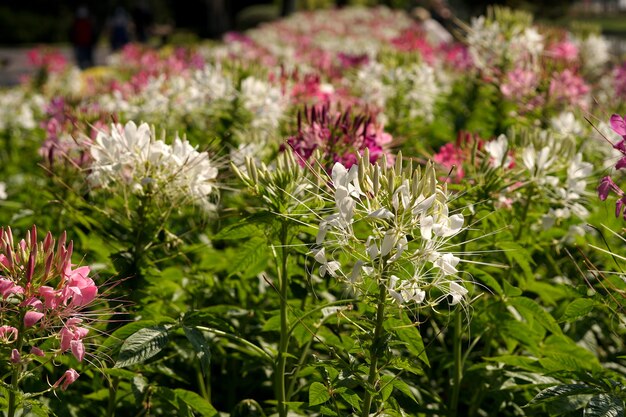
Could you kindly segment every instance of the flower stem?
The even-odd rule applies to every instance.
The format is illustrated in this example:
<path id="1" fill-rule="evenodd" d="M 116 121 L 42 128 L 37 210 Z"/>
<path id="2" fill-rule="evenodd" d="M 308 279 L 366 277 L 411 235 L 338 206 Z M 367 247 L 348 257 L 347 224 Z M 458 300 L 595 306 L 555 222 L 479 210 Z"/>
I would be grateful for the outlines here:
<path id="1" fill-rule="evenodd" d="M 454 367 L 452 393 L 450 404 L 448 411 L 448 417 L 456 417 L 458 410 L 458 406 L 460 391 L 460 387 L 463 375 L 463 364 L 461 344 L 462 334 L 462 316 L 460 311 L 455 311 L 455 321 L 453 339 L 453 347 Z"/>
<path id="2" fill-rule="evenodd" d="M 533 196 L 534 188 L 533 183 L 528 187 L 527 191 L 526 199 L 520 220 L 519 228 L 515 236 L 515 241 L 519 241 L 521 237 L 522 233 L 525 228 L 525 223 L 527 218 L 530 205 Z"/>
<path id="3" fill-rule="evenodd" d="M 278 354 L 275 372 L 275 381 L 276 385 L 278 413 L 280 417 L 286 417 L 288 410 L 286 403 L 286 390 L 285 375 L 289 334 L 289 327 L 287 313 L 287 293 L 288 289 L 287 268 L 287 259 L 288 255 L 287 244 L 288 235 L 287 222 L 282 223 L 280 238 L 281 246 L 281 265 L 279 271 L 280 311 L 280 337 Z"/>
<path id="4" fill-rule="evenodd" d="M 8 412 L 7 417 L 14 417 L 17 410 L 17 398 L 16 394 L 19 389 L 19 382 L 22 365 L 21 363 L 13 363 L 14 370 L 13 368 L 11 379 L 9 397 Z M 24 326 L 24 312 L 22 311 L 19 318 L 18 335 L 16 342 L 16 349 L 21 356 L 24 339 L 23 340 Z"/>
<path id="5" fill-rule="evenodd" d="M 378 369 L 378 358 L 380 350 L 380 343 L 384 329 L 384 320 L 387 289 L 385 285 L 381 283 L 379 286 L 379 294 L 377 304 L 376 322 L 375 327 L 374 334 L 370 348 L 370 365 L 368 379 L 368 388 L 373 388 L 377 385 L 379 376 Z M 371 405 L 373 399 L 371 390 L 367 389 L 363 400 L 362 417 L 369 417 Z"/>

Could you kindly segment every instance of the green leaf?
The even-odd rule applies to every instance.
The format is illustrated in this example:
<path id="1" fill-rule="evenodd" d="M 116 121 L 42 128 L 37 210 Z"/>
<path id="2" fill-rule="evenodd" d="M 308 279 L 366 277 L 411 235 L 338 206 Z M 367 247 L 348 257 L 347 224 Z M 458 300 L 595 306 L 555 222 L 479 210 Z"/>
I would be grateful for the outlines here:
<path id="1" fill-rule="evenodd" d="M 564 385 L 559 385 L 550 387 L 545 389 L 540 392 L 531 400 L 531 404 L 541 402 L 552 401 L 562 397 L 587 394 L 597 393 L 598 389 L 585 384 L 568 384 Z"/>
<path id="2" fill-rule="evenodd" d="M 398 339 L 405 343 L 407 350 L 415 357 L 419 358 L 426 366 L 430 366 L 426 351 L 420 332 L 413 322 L 412 322 L 405 313 L 401 319 L 394 318 L 390 318 L 385 321 L 385 328 L 391 330 L 396 333 Z"/>
<path id="3" fill-rule="evenodd" d="M 220 230 L 221 231 L 212 238 L 215 240 L 229 240 L 244 239 L 254 237 L 260 237 L 264 236 L 264 232 L 257 224 L 251 223 L 249 219 L 245 219 L 245 220 L 233 225 L 228 226 Z"/>
<path id="4" fill-rule="evenodd" d="M 141 375 L 137 375 L 132 379 L 131 389 L 134 397 L 137 404 L 141 404 L 145 396 L 147 390 L 149 386 L 147 379 Z"/>
<path id="5" fill-rule="evenodd" d="M 381 397 L 383 402 L 388 400 L 391 395 L 393 391 L 394 385 L 393 385 L 395 378 L 394 376 L 390 375 L 383 375 L 381 378 L 381 385 L 382 387 L 380 391 Z"/>
<path id="6" fill-rule="evenodd" d="M 313 382 L 309 388 L 309 406 L 313 406 L 325 403 L 327 401 L 331 398 L 330 394 L 327 389 L 325 385 L 319 382 Z"/>
<path id="7" fill-rule="evenodd" d="M 25 416 L 46 417 L 50 416 L 50 409 L 44 404 L 38 400 L 33 399 L 29 399 L 24 401 L 22 405 L 23 409 L 23 414 L 21 414 Z"/>
<path id="8" fill-rule="evenodd" d="M 518 310 L 526 319 L 526 320 L 535 319 L 541 326 L 555 334 L 560 335 L 562 332 L 555 319 L 535 301 L 526 297 L 515 297 L 509 299 L 508 302 Z"/>
<path id="9" fill-rule="evenodd" d="M 361 410 L 361 397 L 353 391 L 348 389 L 344 390 L 346 391 L 340 393 L 341 398 L 342 398 L 356 410 L 360 412 Z"/>
<path id="10" fill-rule="evenodd" d="M 592 397 L 584 410 L 583 415 L 585 417 L 624 417 L 624 404 L 622 400 L 616 397 L 603 393 L 596 396 Z"/>
<path id="11" fill-rule="evenodd" d="M 159 353 L 167 343 L 168 339 L 168 328 L 163 325 L 159 325 L 141 329 L 125 340 L 122 346 L 116 363 L 114 367 L 119 368 L 141 363 Z"/>
<path id="12" fill-rule="evenodd" d="M 587 298 L 578 298 L 573 301 L 567 305 L 563 314 L 560 318 L 561 321 L 570 322 L 575 321 L 591 312 L 597 304 L 594 300 Z"/>
<path id="13" fill-rule="evenodd" d="M 180 399 L 191 408 L 202 416 L 205 417 L 212 417 L 218 415 L 217 410 L 213 407 L 211 403 L 196 393 L 194 392 L 182 389 L 175 389 L 174 391 L 177 397 Z"/>
<path id="14" fill-rule="evenodd" d="M 206 340 L 202 332 L 195 328 L 188 327 L 184 326 L 183 328 L 185 335 L 193 347 L 196 352 L 197 356 L 200 361 L 202 371 L 204 375 L 208 374 L 210 366 L 211 353 L 209 345 Z"/>
<path id="15" fill-rule="evenodd" d="M 105 340 L 102 346 L 98 349 L 99 351 L 104 350 L 112 349 L 114 350 L 123 344 L 123 341 L 139 330 L 148 327 L 157 325 L 157 322 L 151 320 L 147 321 L 140 321 L 134 322 L 127 324 L 116 330 Z"/>
<path id="16" fill-rule="evenodd" d="M 479 268 L 471 268 L 471 274 L 480 281 L 484 284 L 491 290 L 492 290 L 499 295 L 503 295 L 504 291 L 498 282 L 494 277 L 483 270 Z"/>
<path id="17" fill-rule="evenodd" d="M 520 245 L 514 242 L 506 241 L 501 242 L 496 242 L 495 246 L 500 249 L 503 250 L 505 255 L 511 264 L 515 263 L 520 267 L 524 274 L 527 278 L 532 278 L 533 276 L 532 268 L 531 263 L 532 259 L 530 255 L 526 249 Z"/>
<path id="18" fill-rule="evenodd" d="M 396 378 L 393 383 L 393 386 L 409 398 L 418 403 L 417 399 L 416 398 L 410 388 L 408 384 L 401 379 L 400 378 Z"/>
<path id="19" fill-rule="evenodd" d="M 261 237 L 253 237 L 245 242 L 237 248 L 236 254 L 232 262 L 229 276 L 232 276 L 236 274 L 242 277 L 252 277 L 263 271 L 267 266 L 269 258 L 269 252 L 267 240 Z"/>

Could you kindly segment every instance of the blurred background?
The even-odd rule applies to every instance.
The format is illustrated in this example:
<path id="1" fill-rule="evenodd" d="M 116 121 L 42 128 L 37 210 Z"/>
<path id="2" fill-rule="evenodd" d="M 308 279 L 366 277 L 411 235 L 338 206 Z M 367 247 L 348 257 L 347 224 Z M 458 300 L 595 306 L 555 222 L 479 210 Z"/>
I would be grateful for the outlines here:
<path id="1" fill-rule="evenodd" d="M 92 57 L 78 64 L 82 67 L 105 64 L 107 55 L 129 42 L 141 42 L 156 46 L 167 43 L 186 44 L 205 39 L 218 39 L 227 31 L 244 30 L 298 11 L 359 4 L 369 6 L 384 5 L 409 11 L 419 6 L 429 10 L 433 17 L 445 25 L 455 18 L 467 20 L 484 12 L 488 4 L 502 4 L 531 11 L 540 22 L 544 20 L 567 27 L 574 21 L 592 22 L 600 26 L 604 35 L 622 50 L 626 37 L 626 0 L 450 0 L 273 0 L 119 0 L 115 1 L 87 0 L 65 1 L 35 0 L 1 0 L 0 5 L 0 85 L 15 84 L 28 65 L 25 49 L 44 44 L 59 48 L 62 53 L 79 61 L 81 44 L 93 50 Z"/>

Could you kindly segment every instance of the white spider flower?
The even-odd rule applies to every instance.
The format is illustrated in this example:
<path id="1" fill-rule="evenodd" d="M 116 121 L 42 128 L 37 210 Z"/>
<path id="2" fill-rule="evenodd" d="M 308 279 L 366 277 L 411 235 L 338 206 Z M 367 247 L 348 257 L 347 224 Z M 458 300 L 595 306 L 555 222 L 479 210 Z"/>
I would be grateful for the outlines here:
<path id="1" fill-rule="evenodd" d="M 369 163 L 369 156 L 366 152 L 349 170 L 339 163 L 333 166 L 331 199 L 334 203 L 331 213 L 321 220 L 316 242 L 318 246 L 313 252 L 315 260 L 321 264 L 320 275 L 328 274 L 354 287 L 357 293 L 366 294 L 371 290 L 372 278 L 378 288 L 385 288 L 390 299 L 401 305 L 434 305 L 446 297 L 455 305 L 467 294 L 454 286 L 460 286 L 457 267 L 461 259 L 449 251 L 452 245 L 449 241 L 463 230 L 464 219 L 462 214 L 450 214 L 447 204 L 448 195 L 445 186 L 438 185 L 432 164 L 428 164 L 426 168 L 413 170 L 411 165 L 403 168 L 401 154 L 397 158 L 395 166 Z"/>
<path id="2" fill-rule="evenodd" d="M 216 190 L 216 179 L 218 172 L 206 152 L 199 152 L 185 140 L 176 137 L 171 145 L 163 141 L 154 139 L 154 131 L 145 122 L 138 126 L 131 121 L 125 125 L 113 124 L 109 132 L 100 131 L 90 150 L 93 161 L 88 179 L 92 186 L 115 189 L 117 187 L 127 188 L 134 194 L 144 194 L 150 192 L 164 196 L 172 203 L 190 201 L 207 209 L 212 207 L 208 199 Z"/>

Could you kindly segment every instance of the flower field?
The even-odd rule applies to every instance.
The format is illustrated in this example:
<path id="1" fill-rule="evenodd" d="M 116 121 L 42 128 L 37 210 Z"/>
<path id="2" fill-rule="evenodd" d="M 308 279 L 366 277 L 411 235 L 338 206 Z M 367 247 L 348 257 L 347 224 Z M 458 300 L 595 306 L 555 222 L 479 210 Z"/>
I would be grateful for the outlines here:
<path id="1" fill-rule="evenodd" d="M 626 241 L 626 180 L 626 66 L 593 26 L 580 24 L 569 30 L 536 24 L 528 13 L 498 7 L 460 26 L 459 41 L 404 13 L 382 8 L 303 12 L 243 33 L 228 34 L 222 42 L 156 49 L 129 44 L 107 66 L 79 71 L 52 49 L 33 50 L 30 57 L 37 70 L 16 87 L 0 91 L 0 407 L 6 416 L 365 416 L 623 416 L 626 396 Z"/>

